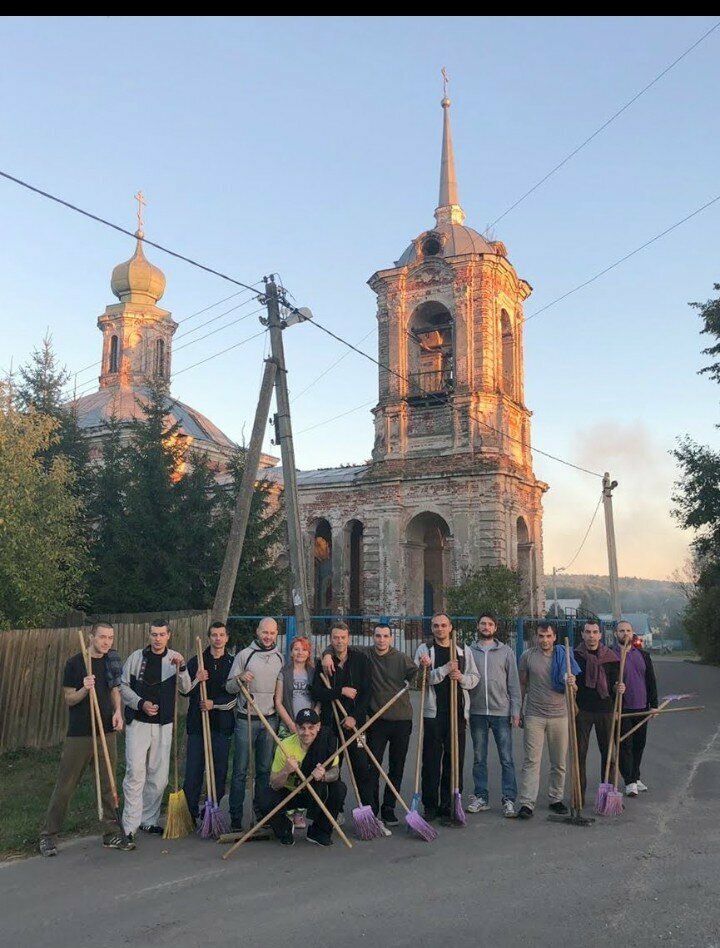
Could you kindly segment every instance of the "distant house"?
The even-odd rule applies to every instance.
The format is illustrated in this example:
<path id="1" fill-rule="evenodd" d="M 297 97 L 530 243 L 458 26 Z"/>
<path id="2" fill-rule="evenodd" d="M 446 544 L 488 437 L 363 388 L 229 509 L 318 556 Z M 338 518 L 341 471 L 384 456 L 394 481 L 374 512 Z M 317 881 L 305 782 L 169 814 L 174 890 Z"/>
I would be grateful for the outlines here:
<path id="1" fill-rule="evenodd" d="M 645 640 L 647 645 L 652 643 L 652 630 L 650 622 L 650 616 L 645 613 L 622 613 L 622 619 L 631 623 L 633 630 L 637 635 Z M 602 614 L 598 617 L 607 624 L 612 624 L 613 618 L 611 614 Z"/>
<path id="2" fill-rule="evenodd" d="M 568 618 L 572 618 L 576 617 L 580 609 L 581 599 L 549 599 L 546 600 L 546 615 Z M 556 610 L 556 602 L 557 604 L 557 613 Z"/>

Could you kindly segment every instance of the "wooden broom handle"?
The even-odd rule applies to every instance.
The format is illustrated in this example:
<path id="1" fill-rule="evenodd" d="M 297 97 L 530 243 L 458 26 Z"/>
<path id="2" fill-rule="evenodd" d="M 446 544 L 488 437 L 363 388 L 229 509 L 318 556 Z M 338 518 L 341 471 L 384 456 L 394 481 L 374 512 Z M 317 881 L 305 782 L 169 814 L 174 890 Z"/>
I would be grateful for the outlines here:
<path id="1" fill-rule="evenodd" d="M 419 794 L 424 734 L 424 715 L 425 693 L 427 685 L 427 666 L 423 666 L 423 672 L 421 684 L 420 704 L 419 715 L 419 722 L 418 745 L 415 772 L 415 782 L 414 793 Z"/>
<path id="2" fill-rule="evenodd" d="M 215 798 L 214 773 L 212 758 L 212 747 L 209 723 L 209 712 L 200 710 L 201 718 L 203 742 L 205 757 L 206 796 L 217 806 L 218 802 Z M 198 661 L 198 671 L 205 671 L 201 638 L 197 636 L 196 645 Z M 207 687 L 205 681 L 200 681 L 200 693 L 202 701 L 207 701 Z"/>
<path id="3" fill-rule="evenodd" d="M 92 689 L 90 697 L 95 709 L 96 723 L 108 776 L 111 792 L 116 810 L 119 806 L 119 802 L 116 783 L 115 776 L 111 763 L 100 712 L 99 703 L 95 689 Z M 83 654 L 86 652 L 86 648 L 84 638 L 81 638 Z"/>
<path id="4" fill-rule="evenodd" d="M 97 740 L 96 725 L 95 706 L 89 693 L 90 718 L 93 752 L 98 820 L 102 821 L 103 813 Z M 80 629 L 79 633 L 83 657 L 87 676 L 92 675 L 92 667 L 90 655 L 85 645 L 84 634 Z M 95 692 L 94 688 L 89 691 Z"/>
<path id="5" fill-rule="evenodd" d="M 353 767 L 350 758 L 349 751 L 345 756 L 345 760 L 357 802 L 358 808 L 363 805 L 361 799 Z M 342 736 L 343 732 L 340 719 L 338 712 L 338 705 L 342 708 L 343 715 L 347 718 L 347 714 L 337 698 L 330 701 L 332 710 L 338 733 L 338 740 Z M 320 677 L 327 688 L 331 690 L 331 684 L 323 671 Z"/>

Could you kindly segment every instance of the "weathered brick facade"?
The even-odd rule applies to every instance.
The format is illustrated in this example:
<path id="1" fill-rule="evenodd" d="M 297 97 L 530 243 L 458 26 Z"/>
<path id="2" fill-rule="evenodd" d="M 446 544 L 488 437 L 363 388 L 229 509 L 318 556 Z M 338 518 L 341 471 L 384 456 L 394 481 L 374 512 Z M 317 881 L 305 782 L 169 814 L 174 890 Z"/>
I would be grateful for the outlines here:
<path id="1" fill-rule="evenodd" d="M 314 611 L 420 615 L 443 606 L 445 586 L 460 581 L 468 570 L 487 564 L 504 564 L 521 571 L 527 610 L 537 615 L 542 607 L 542 495 L 547 486 L 534 477 L 530 447 L 530 412 L 524 404 L 523 306 L 532 288 L 517 275 L 501 242 L 489 242 L 465 224 L 457 196 L 449 123 L 449 100 L 443 99 L 445 119 L 440 198 L 435 227 L 416 238 L 393 268 L 376 272 L 368 283 L 377 295 L 379 387 L 373 456 L 368 466 L 301 473 L 299 479 L 301 517 L 306 530 L 308 562 L 315 565 Z"/>

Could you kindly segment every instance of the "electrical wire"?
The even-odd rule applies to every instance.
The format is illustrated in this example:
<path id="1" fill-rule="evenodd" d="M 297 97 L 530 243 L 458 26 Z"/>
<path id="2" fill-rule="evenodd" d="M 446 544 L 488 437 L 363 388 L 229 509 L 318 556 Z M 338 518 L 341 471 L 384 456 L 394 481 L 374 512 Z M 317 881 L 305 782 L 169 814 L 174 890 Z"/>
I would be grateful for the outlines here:
<path id="1" fill-rule="evenodd" d="M 295 402 L 311 388 L 323 379 L 326 375 L 346 358 L 351 353 L 347 352 L 332 363 L 301 391 L 290 399 L 291 404 Z M 368 333 L 358 340 L 357 345 L 363 342 L 376 331 L 377 327 L 375 325 Z"/>
<path id="2" fill-rule="evenodd" d="M 591 519 L 580 546 L 571 560 L 565 567 L 561 567 L 557 572 L 567 572 L 574 563 L 582 550 L 589 535 L 594 522 L 603 499 L 603 495 L 602 492 Z"/>
<path id="3" fill-rule="evenodd" d="M 262 330 L 210 356 L 172 373 L 171 379 L 173 379 L 178 375 L 198 366 L 206 363 L 224 354 L 240 347 L 265 334 L 268 330 L 264 328 Z"/>

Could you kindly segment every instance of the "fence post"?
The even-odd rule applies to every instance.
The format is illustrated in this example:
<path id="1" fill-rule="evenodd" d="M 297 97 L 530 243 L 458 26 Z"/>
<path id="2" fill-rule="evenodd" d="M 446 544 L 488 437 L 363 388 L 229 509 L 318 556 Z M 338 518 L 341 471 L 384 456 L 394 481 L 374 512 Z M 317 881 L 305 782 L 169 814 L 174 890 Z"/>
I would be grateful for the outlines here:
<path id="1" fill-rule="evenodd" d="M 297 634 L 296 619 L 294 615 L 286 617 L 285 622 L 285 658 L 286 662 L 290 662 L 290 652 L 293 640 Z"/>
<path id="2" fill-rule="evenodd" d="M 517 663 L 519 662 L 524 650 L 524 620 L 521 616 L 516 618 L 515 639 L 515 650 Z"/>
<path id="3" fill-rule="evenodd" d="M 568 619 L 568 635 L 569 643 L 572 650 L 574 648 L 575 638 L 575 620 L 571 615 Z"/>

